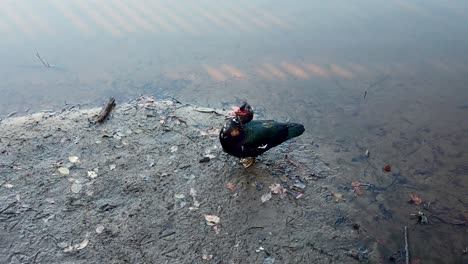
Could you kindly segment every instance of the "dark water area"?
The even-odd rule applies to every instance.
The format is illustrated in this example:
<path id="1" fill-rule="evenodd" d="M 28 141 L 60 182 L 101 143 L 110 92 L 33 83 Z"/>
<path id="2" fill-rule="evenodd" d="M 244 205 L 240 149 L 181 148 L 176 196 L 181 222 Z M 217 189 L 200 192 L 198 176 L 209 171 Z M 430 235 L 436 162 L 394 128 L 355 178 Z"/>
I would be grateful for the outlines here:
<path id="1" fill-rule="evenodd" d="M 215 107 L 226 107 L 247 98 L 260 115 L 281 120 L 292 120 L 304 123 L 307 130 L 303 140 L 316 143 L 316 152 L 339 171 L 334 180 L 348 198 L 347 204 L 360 208 L 362 214 L 353 216 L 367 232 L 359 242 L 379 253 L 383 261 L 402 248 L 403 226 L 409 227 L 413 263 L 464 263 L 468 262 L 468 255 L 461 255 L 468 245 L 468 52 L 468 2 L 464 1 L 268 1 L 167 1 L 77 1 L 16 1 L 4 0 L 0 5 L 0 118 L 14 112 L 18 115 L 44 110 L 60 110 L 65 104 L 98 105 L 113 95 L 121 102 L 145 93 L 160 98 L 172 96 L 183 102 Z M 428 215 L 429 225 L 419 224 L 416 215 L 420 211 Z M 419 206 L 408 203 L 411 195 L 419 195 L 423 201 Z M 352 182 L 361 182 L 362 195 L 353 194 Z M 393 167 L 391 173 L 381 170 L 387 163 Z M 367 149 L 371 156 L 364 157 Z"/>

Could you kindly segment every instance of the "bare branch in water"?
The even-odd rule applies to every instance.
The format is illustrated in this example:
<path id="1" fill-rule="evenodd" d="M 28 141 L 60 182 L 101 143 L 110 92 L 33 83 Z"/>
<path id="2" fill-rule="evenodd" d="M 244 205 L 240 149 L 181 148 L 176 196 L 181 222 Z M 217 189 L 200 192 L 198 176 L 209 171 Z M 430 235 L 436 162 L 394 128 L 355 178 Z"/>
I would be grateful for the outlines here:
<path id="1" fill-rule="evenodd" d="M 38 52 L 36 52 L 36 56 L 42 63 L 45 67 L 49 68 L 51 67 L 49 63 L 43 60 Z"/>

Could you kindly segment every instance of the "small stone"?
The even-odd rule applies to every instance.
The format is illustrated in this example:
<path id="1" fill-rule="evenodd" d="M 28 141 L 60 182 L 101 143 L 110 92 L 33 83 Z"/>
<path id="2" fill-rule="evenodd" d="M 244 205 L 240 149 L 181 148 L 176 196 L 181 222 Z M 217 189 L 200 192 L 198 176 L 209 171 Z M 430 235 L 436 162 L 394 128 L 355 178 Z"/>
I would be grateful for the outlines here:
<path id="1" fill-rule="evenodd" d="M 97 234 L 101 234 L 104 230 L 106 228 L 102 225 L 98 225 L 95 230 Z"/>

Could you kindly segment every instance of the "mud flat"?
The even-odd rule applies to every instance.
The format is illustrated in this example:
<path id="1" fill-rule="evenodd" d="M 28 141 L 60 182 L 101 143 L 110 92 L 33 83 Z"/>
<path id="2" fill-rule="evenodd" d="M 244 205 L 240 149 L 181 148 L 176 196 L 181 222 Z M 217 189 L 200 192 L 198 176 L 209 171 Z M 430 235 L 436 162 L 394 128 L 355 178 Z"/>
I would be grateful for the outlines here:
<path id="1" fill-rule="evenodd" d="M 347 216 L 352 214 L 350 207 L 336 191 L 328 178 L 337 172 L 328 166 L 312 149 L 310 136 L 306 135 L 269 151 L 251 168 L 245 170 L 235 158 L 223 153 L 218 140 L 218 130 L 223 124 L 227 111 L 181 104 L 172 100 L 156 101 L 148 97 L 141 97 L 124 104 L 118 104 L 107 120 L 100 124 L 92 123 L 100 109 L 81 109 L 70 107 L 62 111 L 42 113 L 4 119 L 0 124 L 0 256 L 1 263 L 353 263 L 371 258 L 373 251 L 356 242 L 366 240 L 366 235 Z"/>

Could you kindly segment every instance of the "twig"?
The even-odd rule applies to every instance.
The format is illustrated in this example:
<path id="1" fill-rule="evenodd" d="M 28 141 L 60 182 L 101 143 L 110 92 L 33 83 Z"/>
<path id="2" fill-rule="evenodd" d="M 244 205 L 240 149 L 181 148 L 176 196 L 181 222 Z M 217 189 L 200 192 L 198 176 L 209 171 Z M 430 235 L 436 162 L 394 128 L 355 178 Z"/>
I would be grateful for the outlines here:
<path id="1" fill-rule="evenodd" d="M 38 251 L 34 256 L 31 262 L 31 263 L 35 264 L 33 263 L 36 263 L 37 256 L 42 252 L 40 251 Z"/>
<path id="2" fill-rule="evenodd" d="M 179 249 L 178 248 L 177 246 L 174 247 L 162 253 L 162 255 L 166 255 Z"/>
<path id="3" fill-rule="evenodd" d="M 465 222 L 453 222 L 445 220 L 442 218 L 438 216 L 433 214 L 433 215 L 430 216 L 431 219 L 435 218 L 439 220 L 441 222 L 435 222 L 438 223 L 442 223 L 450 225 L 463 226 L 468 224 Z"/>
<path id="4" fill-rule="evenodd" d="M 406 262 L 404 263 L 408 264 L 410 263 L 409 256 L 409 250 L 408 241 L 407 226 L 404 227 L 405 243 L 405 260 Z"/>
<path id="5" fill-rule="evenodd" d="M 36 56 L 42 63 L 45 67 L 49 68 L 51 67 L 49 63 L 44 61 L 41 57 L 39 53 L 37 52 L 36 51 Z"/>
<path id="6" fill-rule="evenodd" d="M 18 202 L 16 201 L 15 201 L 11 203 L 5 208 L 0 211 L 0 214 L 4 212 L 10 208 Z"/>
<path id="7" fill-rule="evenodd" d="M 115 107 L 116 105 L 115 100 L 112 96 L 111 98 L 110 96 L 109 101 L 106 106 L 102 109 L 98 116 L 96 120 L 96 123 L 101 123 L 105 121 L 107 117 L 110 113 Z"/>
<path id="8" fill-rule="evenodd" d="M 183 103 L 174 97 L 173 96 L 167 95 L 167 97 L 168 97 L 174 101 L 175 102 L 179 104 L 183 104 Z"/>
<path id="9" fill-rule="evenodd" d="M 386 80 L 390 76 L 386 75 L 382 77 L 373 83 L 370 84 L 367 88 L 364 93 L 364 99 L 366 98 L 368 91 L 369 90 L 374 87 L 380 84 Z"/>
<path id="10" fill-rule="evenodd" d="M 6 118 L 9 118 L 15 115 L 16 114 L 18 113 L 15 111 L 11 113 L 6 116 Z"/>

